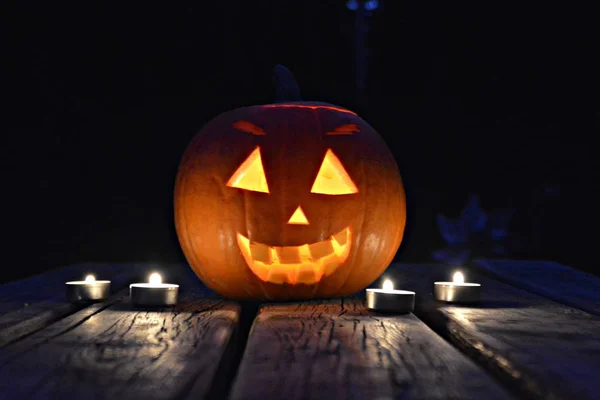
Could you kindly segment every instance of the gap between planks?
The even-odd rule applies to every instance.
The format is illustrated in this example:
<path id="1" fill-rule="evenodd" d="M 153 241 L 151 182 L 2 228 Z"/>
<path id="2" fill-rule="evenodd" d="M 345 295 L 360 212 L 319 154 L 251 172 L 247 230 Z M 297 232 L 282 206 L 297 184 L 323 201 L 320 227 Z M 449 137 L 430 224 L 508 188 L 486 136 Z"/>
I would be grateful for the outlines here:
<path id="1" fill-rule="evenodd" d="M 222 363 L 227 361 L 225 356 L 239 318 L 239 307 L 231 302 L 211 298 L 204 287 L 197 285 L 184 291 L 179 304 L 171 309 L 144 310 L 131 308 L 128 297 L 121 297 L 109 305 L 93 305 L 67 317 L 15 343 L 0 350 L 0 393 L 7 393 L 11 399 L 30 398 L 35 399 L 58 398 L 68 400 L 93 396 L 97 398 L 160 399 L 192 399 L 208 398 L 207 393 L 219 393 L 219 387 L 215 389 L 219 370 L 226 370 Z"/>
<path id="2" fill-rule="evenodd" d="M 271 390 L 275 398 L 320 398 L 324 394 L 341 394 L 343 398 L 352 398 L 357 393 L 373 394 L 410 395 L 422 390 L 415 385 L 432 380 L 431 376 L 409 375 L 420 372 L 419 368 L 410 369 L 400 353 L 407 344 L 402 341 L 418 332 L 409 316 L 401 317 L 404 327 L 386 317 L 372 321 L 343 299 L 337 312 L 335 302 L 319 302 L 292 310 L 289 305 L 265 306 L 254 323 L 248 342 L 243 339 L 251 324 L 239 324 L 239 310 L 233 312 L 233 319 L 224 325 L 230 339 L 220 343 L 219 355 L 205 374 L 186 374 L 186 378 L 175 383 L 167 380 L 177 394 L 176 399 L 201 398 L 200 393 L 209 394 L 211 398 L 225 398 L 233 383 L 232 399 L 245 399 L 258 390 Z M 590 398 L 589 384 L 595 377 L 592 371 L 598 371 L 593 356 L 600 354 L 597 335 L 590 334 L 598 326 L 598 319 L 592 316 L 484 278 L 484 308 L 439 306 L 431 301 L 432 281 L 446 278 L 447 269 L 434 266 L 393 265 L 384 276 L 394 275 L 399 287 L 417 291 L 417 314 L 434 329 L 521 395 L 533 398 L 559 399 L 574 396 Z M 98 344 L 97 338 L 89 337 L 81 343 L 72 336 L 76 332 L 94 333 L 92 320 L 103 321 L 114 311 L 127 313 L 122 300 L 104 310 L 100 304 L 71 315 L 42 330 L 30 335 L 0 351 L 0 381 L 14 381 L 20 378 L 5 378 L 6 368 L 16 367 L 12 364 L 26 354 L 31 364 L 20 364 L 20 368 L 31 368 L 39 373 L 39 364 L 49 361 L 31 357 L 32 353 L 57 351 L 51 347 L 69 349 L 67 337 L 78 351 L 87 351 L 96 354 L 99 346 L 114 352 L 119 350 L 120 346 Z M 334 323 L 354 324 L 356 319 L 366 327 L 362 332 L 374 332 L 370 345 L 355 343 L 356 335 Z M 554 358 L 564 350 L 567 367 L 557 373 L 543 356 L 539 341 L 545 342 Z M 57 394 L 57 388 L 52 386 L 52 377 L 45 376 L 32 393 L 34 398 Z M 422 345 L 420 357 L 431 357 L 439 363 L 432 374 L 440 373 L 440 365 L 453 360 L 447 355 L 432 354 Z M 94 371 L 74 371 L 73 364 L 57 363 L 65 374 L 88 374 Z M 250 372 L 274 383 L 269 388 L 248 379 Z M 495 394 L 473 391 L 490 398 L 504 398 L 509 396 L 501 389 Z M 428 385 L 433 387 L 440 382 L 451 390 L 447 378 L 439 377 Z M 336 364 L 348 367 L 332 375 L 330 363 Z M 547 331 L 546 321 L 558 322 L 557 331 Z M 571 365 L 567 354 L 578 357 L 585 363 Z M 264 312 L 277 306 L 284 312 L 270 312 L 274 318 L 266 318 Z M 161 393 L 143 391 L 148 399 L 161 398 Z M 112 385 L 96 387 L 98 393 L 112 392 Z M 445 399 L 432 388 L 426 397 Z M 236 362 L 245 344 L 246 348 L 238 372 Z M 288 360 L 293 356 L 305 361 L 304 367 Z M 468 376 L 482 374 L 480 369 L 472 366 Z M 569 370 L 584 378 L 569 380 Z M 177 353 L 166 358 L 176 359 L 190 356 Z M 356 365 L 352 363 L 353 357 L 367 357 Z M 115 326 L 123 329 L 124 320 L 117 319 Z M 130 378 L 134 387 L 140 379 L 137 375 Z M 35 380 L 37 375 L 24 373 L 25 378 Z M 258 347 L 254 345 L 258 337 L 265 344 Z M 477 384 L 471 379 L 464 391 Z M 390 333 L 400 345 L 384 336 Z M 191 361 L 191 368 L 198 372 L 199 366 Z M 295 337 L 299 332 L 304 341 L 299 343 Z M 75 320 L 81 322 L 59 330 Z M 461 360 L 459 369 L 469 370 Z M 176 330 L 181 321 L 167 328 Z M 460 398 L 478 398 L 463 393 Z M 237 371 L 237 379 L 232 383 L 230 378 Z M 121 391 L 133 390 L 128 386 L 121 386 Z M 416 358 L 417 367 L 425 363 Z M 460 371 L 453 371 L 457 378 L 461 377 Z M 66 400 L 70 393 L 60 392 Z M 164 334 L 145 327 L 159 336 Z M 61 361 L 61 352 L 53 358 Z M 197 312 L 202 313 L 210 310 L 199 308 Z M 175 314 L 191 310 L 180 309 Z M 150 374 L 161 374 L 150 369 Z M 274 334 L 282 329 L 283 335 Z M 206 381 L 205 376 L 215 377 Z M 373 353 L 366 356 L 360 352 Z M 300 377 L 305 380 L 293 382 Z"/>
<path id="3" fill-rule="evenodd" d="M 125 287 L 140 275 L 140 271 L 145 268 L 146 264 L 94 264 L 90 263 L 73 265 L 29 278 L 0 286 L 0 299 L 0 348 L 12 343 L 86 307 L 84 304 L 77 305 L 68 302 L 65 297 L 65 281 L 82 279 L 85 274 L 92 272 L 99 278 L 111 280 L 111 290 L 113 294 Z"/>
<path id="4" fill-rule="evenodd" d="M 452 398 L 471 399 L 507 399 L 513 397 L 483 370 L 438 335 L 412 314 L 402 315 L 378 315 L 366 310 L 362 297 L 298 303 L 269 304 L 262 307 L 253 325 L 246 348 L 231 394 L 230 400 L 271 399 L 378 399 L 411 398 L 444 399 Z"/>
<path id="5" fill-rule="evenodd" d="M 473 271 L 467 273 L 468 281 L 482 283 L 482 304 L 470 306 L 451 305 L 435 302 L 432 295 L 434 281 L 448 280 L 454 268 L 448 266 L 393 264 L 381 278 L 392 278 L 400 288 L 417 291 L 415 314 L 441 335 L 507 385 L 510 389 L 518 392 L 521 397 L 537 399 L 597 399 L 597 383 L 600 379 L 600 318 L 580 310 L 563 305 L 485 277 Z"/>
<path id="6" fill-rule="evenodd" d="M 596 276 L 550 261 L 514 260 L 488 260 L 484 259 L 474 261 L 480 272 L 497 280 L 539 295 L 549 299 L 584 311 L 600 317 L 600 278 Z"/>

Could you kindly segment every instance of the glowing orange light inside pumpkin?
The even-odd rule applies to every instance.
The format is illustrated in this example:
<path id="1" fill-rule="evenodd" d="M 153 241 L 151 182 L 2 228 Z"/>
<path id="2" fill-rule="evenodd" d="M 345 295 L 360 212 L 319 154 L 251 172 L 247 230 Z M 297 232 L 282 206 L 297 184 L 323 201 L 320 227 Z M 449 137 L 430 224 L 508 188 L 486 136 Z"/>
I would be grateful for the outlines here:
<path id="1" fill-rule="evenodd" d="M 256 125 L 251 123 L 250 122 L 241 120 L 236 122 L 232 125 L 234 128 L 244 132 L 250 133 L 257 136 L 265 136 L 266 134 L 264 130 Z"/>
<path id="2" fill-rule="evenodd" d="M 326 133 L 326 135 L 351 135 L 354 133 L 360 132 L 360 130 L 356 124 L 345 124 L 336 128 L 332 131 Z"/>
<path id="3" fill-rule="evenodd" d="M 227 183 L 227 186 L 236 188 L 265 193 L 269 193 L 269 189 L 267 183 L 260 153 L 260 148 L 257 146 L 256 148 L 239 167 L 232 176 Z"/>
<path id="4" fill-rule="evenodd" d="M 330 275 L 341 265 L 345 262 L 350 252 L 351 240 L 351 229 L 347 227 L 323 241 L 296 246 L 273 246 L 249 240 L 246 236 L 238 233 L 237 238 L 238 245 L 247 264 L 255 275 L 265 282 L 280 284 L 284 283 L 293 284 L 313 284 L 320 281 L 323 277 Z M 328 149 L 319 170 L 311 191 L 313 193 L 336 195 L 357 193 L 358 189 L 333 151 Z M 259 145 L 238 168 L 229 180 L 227 186 L 258 192 L 269 193 Z M 288 224 L 309 225 L 309 222 L 302 208 L 298 206 L 288 221 Z"/>
<path id="5" fill-rule="evenodd" d="M 318 282 L 325 276 L 331 275 L 341 265 L 346 261 L 350 252 L 351 242 L 351 229 L 347 227 L 326 239 L 318 242 L 308 243 L 298 246 L 272 246 L 250 240 L 242 234 L 237 233 L 237 241 L 243 257 L 254 274 L 263 281 L 278 284 L 286 283 L 291 284 L 313 284 Z"/>
<path id="6" fill-rule="evenodd" d="M 300 206 L 299 205 L 288 221 L 288 224 L 306 225 L 310 225 L 309 224 L 308 220 Z"/>
<path id="7" fill-rule="evenodd" d="M 355 115 L 357 114 L 347 109 L 333 106 L 321 105 L 311 105 L 289 104 L 270 104 L 268 105 L 264 105 L 261 107 L 268 108 L 278 108 L 282 109 L 289 108 L 305 109 L 318 110 L 329 110 Z"/>
<path id="8" fill-rule="evenodd" d="M 311 190 L 312 193 L 335 195 L 340 195 L 357 193 L 358 189 L 346 171 L 338 157 L 334 154 L 332 150 L 328 149 Z"/>

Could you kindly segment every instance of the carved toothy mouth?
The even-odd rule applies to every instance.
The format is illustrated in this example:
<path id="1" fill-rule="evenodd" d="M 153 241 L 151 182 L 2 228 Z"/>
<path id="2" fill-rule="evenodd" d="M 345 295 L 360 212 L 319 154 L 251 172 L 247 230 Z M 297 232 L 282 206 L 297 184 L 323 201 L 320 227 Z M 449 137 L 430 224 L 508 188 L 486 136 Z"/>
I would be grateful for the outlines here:
<path id="1" fill-rule="evenodd" d="M 341 231 L 322 241 L 298 246 L 272 246 L 252 241 L 237 232 L 237 242 L 243 256 L 252 272 L 260 279 L 265 282 L 280 284 L 284 283 L 295 284 L 301 283 L 306 284 L 313 284 L 319 282 L 323 276 L 331 275 L 339 266 L 345 262 L 349 255 L 351 243 L 351 229 L 347 227 Z"/>

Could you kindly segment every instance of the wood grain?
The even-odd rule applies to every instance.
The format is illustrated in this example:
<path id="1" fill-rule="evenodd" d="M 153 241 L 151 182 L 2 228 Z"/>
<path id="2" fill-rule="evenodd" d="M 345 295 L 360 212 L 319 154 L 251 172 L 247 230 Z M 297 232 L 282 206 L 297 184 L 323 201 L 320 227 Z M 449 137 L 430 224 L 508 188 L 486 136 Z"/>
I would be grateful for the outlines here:
<path id="1" fill-rule="evenodd" d="M 399 288 L 417 291 L 415 314 L 422 319 L 466 353 L 470 355 L 489 371 L 519 393 L 523 397 L 542 399 L 597 399 L 600 379 L 600 318 L 580 310 L 572 308 L 476 274 L 466 271 L 467 281 L 482 283 L 482 304 L 470 307 L 447 305 L 433 301 L 432 295 L 433 281 L 448 280 L 452 271 L 443 266 L 393 264 L 382 277 L 393 279 Z"/>
<path id="2" fill-rule="evenodd" d="M 475 264 L 496 279 L 514 286 L 575 308 L 577 308 L 600 317 L 600 278 L 554 262 L 544 261 L 496 260 L 476 260 Z"/>
<path id="3" fill-rule="evenodd" d="M 182 297 L 179 305 L 172 309 L 147 310 L 133 309 L 124 295 L 109 305 L 98 304 L 90 306 L 0 350 L 0 392 L 12 399 L 143 399 L 203 399 L 208 392 L 222 357 L 238 321 L 239 309 L 235 304 L 206 297 L 207 291 L 196 281 L 182 286 Z"/>
<path id="4" fill-rule="evenodd" d="M 29 306 L 34 303 L 47 301 L 51 299 L 65 299 L 65 291 L 64 282 L 71 280 L 82 280 L 87 274 L 92 273 L 99 279 L 110 279 L 125 272 L 138 272 L 144 267 L 149 264 L 116 264 L 84 263 L 82 264 L 75 264 L 24 279 L 0 285 L 0 316 L 5 313 L 10 312 Z"/>
<path id="5" fill-rule="evenodd" d="M 413 315 L 377 315 L 365 309 L 362 298 L 262 306 L 253 326 L 231 395 L 231 400 L 252 399 L 410 399 L 507 399 L 509 395 L 471 361 L 437 335 Z"/>
<path id="6" fill-rule="evenodd" d="M 113 293 L 125 287 L 140 275 L 141 271 L 146 269 L 147 264 L 77 264 L 22 280 L 13 282 L 0 286 L 0 348 L 24 336 L 42 328 L 84 307 L 84 305 L 75 305 L 66 301 L 65 288 L 65 282 L 71 280 L 81 280 L 87 273 L 93 273 L 100 279 L 111 279 L 111 289 Z"/>

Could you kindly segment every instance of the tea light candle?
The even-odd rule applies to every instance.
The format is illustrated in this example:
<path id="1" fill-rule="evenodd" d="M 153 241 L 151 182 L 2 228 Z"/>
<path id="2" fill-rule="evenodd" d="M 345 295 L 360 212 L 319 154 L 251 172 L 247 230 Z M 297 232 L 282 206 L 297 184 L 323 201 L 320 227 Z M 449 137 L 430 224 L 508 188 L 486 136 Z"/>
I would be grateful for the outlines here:
<path id="1" fill-rule="evenodd" d="M 385 312 L 406 313 L 412 312 L 414 308 L 415 292 L 400 290 L 394 290 L 394 286 L 392 280 L 386 279 L 383 284 L 382 289 L 371 288 L 366 290 L 367 306 L 370 310 Z"/>
<path id="2" fill-rule="evenodd" d="M 179 285 L 175 284 L 162 283 L 162 278 L 160 274 L 156 273 L 152 273 L 149 278 L 149 283 L 136 283 L 130 285 L 130 296 L 132 305 L 137 306 L 174 306 L 177 302 Z"/>
<path id="3" fill-rule="evenodd" d="M 96 280 L 94 275 L 87 275 L 84 281 L 72 281 L 66 282 L 66 296 L 68 301 L 74 303 L 103 301 L 109 298 L 111 281 L 107 280 Z"/>
<path id="4" fill-rule="evenodd" d="M 462 303 L 475 303 L 480 301 L 481 284 L 475 283 L 466 283 L 463 273 L 456 271 L 453 276 L 453 282 L 434 282 L 434 292 L 436 300 L 445 302 Z"/>

